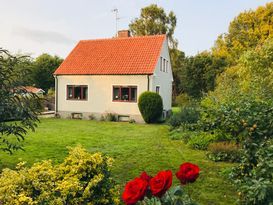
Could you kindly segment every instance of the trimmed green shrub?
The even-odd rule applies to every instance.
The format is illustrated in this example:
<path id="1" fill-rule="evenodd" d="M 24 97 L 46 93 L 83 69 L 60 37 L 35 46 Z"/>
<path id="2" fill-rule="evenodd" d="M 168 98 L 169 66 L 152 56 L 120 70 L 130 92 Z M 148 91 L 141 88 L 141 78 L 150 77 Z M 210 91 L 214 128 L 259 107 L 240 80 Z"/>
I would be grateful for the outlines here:
<path id="1" fill-rule="evenodd" d="M 81 147 L 77 147 L 69 151 L 69 156 L 65 158 L 64 162 L 58 165 L 53 165 L 51 161 L 49 160 L 34 164 L 32 167 L 28 168 L 22 163 L 18 163 L 16 170 L 6 169 L 3 170 L 0 176 L 0 204 L 50 204 L 54 205 L 73 204 L 91 204 L 98 205 L 102 204 L 106 205 L 119 204 L 119 194 L 117 188 L 110 175 L 110 169 L 112 165 L 112 159 L 105 156 L 99 153 L 91 154 Z"/>
<path id="2" fill-rule="evenodd" d="M 154 92 L 146 91 L 140 95 L 138 102 L 138 106 L 143 118 L 146 123 L 152 123 L 156 122 L 161 118 L 163 110 L 163 104 L 162 99 L 160 95 Z"/>
<path id="3" fill-rule="evenodd" d="M 217 143 L 213 143 L 209 144 L 208 149 L 209 153 L 208 151 L 207 157 L 213 161 L 219 161 L 236 162 L 240 162 L 242 156 L 242 152 L 240 148 L 236 143 L 228 142 L 215 142 Z"/>

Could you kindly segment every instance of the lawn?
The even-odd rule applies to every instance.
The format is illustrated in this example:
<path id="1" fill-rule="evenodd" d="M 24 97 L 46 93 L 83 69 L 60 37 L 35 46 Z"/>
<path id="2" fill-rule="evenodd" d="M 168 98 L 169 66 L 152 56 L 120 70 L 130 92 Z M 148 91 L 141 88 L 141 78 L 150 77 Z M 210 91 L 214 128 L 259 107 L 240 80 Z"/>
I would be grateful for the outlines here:
<path id="1" fill-rule="evenodd" d="M 190 186 L 194 193 L 193 198 L 201 204 L 206 205 L 220 204 L 225 205 L 235 204 L 236 196 L 234 188 L 224 176 L 225 171 L 233 165 L 226 163 L 215 163 L 209 160 L 205 156 L 205 152 L 192 150 L 185 146 L 182 142 L 169 140 L 168 135 L 168 126 L 164 125 L 152 125 L 121 123 L 73 120 L 53 119 L 42 119 L 35 133 L 29 133 L 24 142 L 25 151 L 18 151 L 11 155 L 1 153 L 0 157 L 1 163 L 1 168 L 7 167 L 14 168 L 19 161 L 27 161 L 29 165 L 35 162 L 47 159 L 51 159 L 56 163 L 61 162 L 67 154 L 67 146 L 73 147 L 80 144 L 91 152 L 103 152 L 115 159 L 113 170 L 113 176 L 117 182 L 123 186 L 125 182 L 137 176 L 141 171 L 146 170 L 149 174 L 154 175 L 160 170 L 169 169 L 175 172 L 182 162 L 189 161 L 198 164 L 201 168 L 202 172 L 197 182 Z M 178 183 L 175 179 L 174 183 Z"/>

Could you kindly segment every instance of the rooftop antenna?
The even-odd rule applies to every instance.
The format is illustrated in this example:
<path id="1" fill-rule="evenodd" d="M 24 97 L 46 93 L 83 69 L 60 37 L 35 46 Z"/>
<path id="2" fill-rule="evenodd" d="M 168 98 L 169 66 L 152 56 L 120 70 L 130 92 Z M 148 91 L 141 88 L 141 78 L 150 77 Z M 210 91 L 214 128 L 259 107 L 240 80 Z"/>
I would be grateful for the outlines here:
<path id="1" fill-rule="evenodd" d="M 116 8 L 112 9 L 114 10 L 110 10 L 115 13 L 116 29 L 116 38 L 118 35 L 118 20 L 120 20 L 119 16 L 118 15 L 118 9 Z"/>

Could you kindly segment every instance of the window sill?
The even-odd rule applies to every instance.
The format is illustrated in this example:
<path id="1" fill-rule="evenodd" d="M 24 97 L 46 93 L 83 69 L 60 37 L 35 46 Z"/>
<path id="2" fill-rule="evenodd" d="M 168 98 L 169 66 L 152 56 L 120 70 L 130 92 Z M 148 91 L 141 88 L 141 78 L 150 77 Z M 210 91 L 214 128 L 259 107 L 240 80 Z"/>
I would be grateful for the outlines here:
<path id="1" fill-rule="evenodd" d="M 137 103 L 137 101 L 130 101 L 116 100 L 112 100 L 112 102 L 119 102 L 132 103 Z"/>
<path id="2" fill-rule="evenodd" d="M 65 99 L 68 101 L 88 101 L 88 99 Z"/>

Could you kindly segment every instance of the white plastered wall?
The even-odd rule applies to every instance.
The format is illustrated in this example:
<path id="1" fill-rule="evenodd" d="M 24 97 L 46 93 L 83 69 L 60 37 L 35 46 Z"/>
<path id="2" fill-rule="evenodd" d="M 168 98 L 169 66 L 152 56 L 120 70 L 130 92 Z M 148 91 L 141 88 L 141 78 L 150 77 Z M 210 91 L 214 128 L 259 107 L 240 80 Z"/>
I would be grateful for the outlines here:
<path id="1" fill-rule="evenodd" d="M 129 86 L 137 86 L 137 97 L 143 92 L 147 90 L 148 84 L 147 75 L 62 75 L 57 77 L 58 85 L 58 95 L 57 106 L 58 112 L 70 112 L 93 113 L 115 113 L 121 115 L 141 115 L 138 108 L 137 102 L 112 102 L 113 88 L 114 85 Z M 67 100 L 67 85 L 88 85 L 88 98 L 86 101 L 74 100 Z"/>
<path id="2" fill-rule="evenodd" d="M 151 77 L 150 75 L 151 83 L 151 91 L 156 91 L 156 86 L 158 86 L 160 87 L 159 94 L 161 95 L 163 102 L 163 109 L 167 111 L 170 110 L 171 110 L 172 102 L 172 85 L 173 79 L 172 70 L 171 66 L 169 53 L 168 46 L 167 37 L 163 44 L 161 51 L 160 56 L 157 63 L 154 73 Z M 166 59 L 169 63 L 167 72 L 160 71 L 160 57 L 162 57 Z"/>

